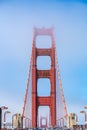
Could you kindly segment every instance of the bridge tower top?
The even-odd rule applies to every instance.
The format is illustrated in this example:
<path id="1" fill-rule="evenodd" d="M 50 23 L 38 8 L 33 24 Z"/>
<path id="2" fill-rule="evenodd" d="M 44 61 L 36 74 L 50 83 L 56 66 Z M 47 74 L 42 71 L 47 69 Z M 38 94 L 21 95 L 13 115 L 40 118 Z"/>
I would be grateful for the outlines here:
<path id="1" fill-rule="evenodd" d="M 54 38 L 54 28 L 53 27 L 49 28 L 44 28 L 46 27 L 40 28 L 38 28 L 34 27 L 33 34 L 33 41 L 36 41 L 36 37 L 40 35 L 46 35 L 51 37 L 52 41 L 53 44 Z"/>

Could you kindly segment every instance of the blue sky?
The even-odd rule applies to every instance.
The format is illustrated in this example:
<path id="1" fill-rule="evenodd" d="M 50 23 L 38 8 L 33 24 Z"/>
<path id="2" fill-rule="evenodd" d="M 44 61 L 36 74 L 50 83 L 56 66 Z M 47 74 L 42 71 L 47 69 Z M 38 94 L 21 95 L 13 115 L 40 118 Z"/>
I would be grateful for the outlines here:
<path id="1" fill-rule="evenodd" d="M 87 89 L 87 2 L 84 0 L 85 1 L 79 0 L 74 1 L 72 0 L 71 1 L 65 0 L 62 1 L 58 0 L 45 0 L 39 1 L 41 0 L 33 1 L 24 0 L 20 1 L 14 0 L 13 1 L 9 0 L 1 0 L 0 3 L 0 106 L 1 106 L 6 104 L 12 112 L 12 114 L 16 112 L 20 112 L 22 111 L 23 101 L 25 90 L 27 80 L 29 64 L 30 60 L 31 48 L 32 43 L 33 29 L 34 26 L 39 27 L 49 27 L 54 26 L 55 30 L 55 37 L 56 43 L 59 62 L 62 82 L 66 101 L 67 105 L 68 112 L 77 112 L 79 115 L 79 122 L 83 121 L 83 115 L 79 114 L 79 111 L 84 108 L 82 107 L 87 104 L 87 93 L 86 95 Z"/>

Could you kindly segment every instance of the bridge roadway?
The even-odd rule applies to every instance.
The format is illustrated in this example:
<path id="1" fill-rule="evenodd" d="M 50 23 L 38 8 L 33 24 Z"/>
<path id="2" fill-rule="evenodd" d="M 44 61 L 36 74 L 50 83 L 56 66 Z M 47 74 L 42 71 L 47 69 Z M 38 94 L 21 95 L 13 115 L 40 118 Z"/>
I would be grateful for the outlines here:
<path id="1" fill-rule="evenodd" d="M 3 128 L 0 130 L 87 130 L 87 128 L 84 128 L 84 125 L 83 127 L 75 128 L 70 128 L 72 129 L 68 128 L 63 128 L 65 127 L 61 128 L 63 127 L 59 128 L 61 127 L 49 128 L 14 128 L 16 129 L 12 128 L 12 129 Z"/>

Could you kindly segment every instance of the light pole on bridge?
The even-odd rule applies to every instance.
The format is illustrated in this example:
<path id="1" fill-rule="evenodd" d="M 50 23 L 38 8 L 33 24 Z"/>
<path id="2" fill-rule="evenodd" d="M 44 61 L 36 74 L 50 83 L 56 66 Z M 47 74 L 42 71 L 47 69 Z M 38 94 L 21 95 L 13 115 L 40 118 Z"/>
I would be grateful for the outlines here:
<path id="1" fill-rule="evenodd" d="M 86 111 L 82 110 L 82 111 L 79 112 L 83 114 L 84 114 L 85 118 L 85 125 L 87 125 L 87 115 Z"/>
<path id="2" fill-rule="evenodd" d="M 4 128 L 6 128 L 6 114 L 10 114 L 11 112 L 10 111 L 6 111 L 4 114 Z"/>
<path id="3" fill-rule="evenodd" d="M 87 112 L 86 114 L 86 129 L 87 127 Z M 84 106 L 84 109 L 87 109 L 87 106 Z"/>
<path id="4" fill-rule="evenodd" d="M 8 109 L 8 107 L 7 106 L 4 106 L 0 107 L 0 130 L 2 127 L 2 110 Z"/>

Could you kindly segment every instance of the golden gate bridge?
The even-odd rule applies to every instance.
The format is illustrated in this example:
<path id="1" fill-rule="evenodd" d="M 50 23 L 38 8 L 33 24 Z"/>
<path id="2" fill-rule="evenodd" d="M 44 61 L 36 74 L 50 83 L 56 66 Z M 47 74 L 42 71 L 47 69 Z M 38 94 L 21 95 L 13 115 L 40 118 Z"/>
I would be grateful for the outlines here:
<path id="1" fill-rule="evenodd" d="M 49 119 L 48 127 L 49 126 L 51 125 L 52 127 L 57 126 L 59 126 L 61 123 L 62 121 L 62 125 L 66 125 L 66 119 L 68 114 L 67 111 L 66 104 L 64 96 L 64 92 L 63 91 L 61 78 L 60 73 L 56 48 L 56 44 L 54 36 L 54 29 L 52 28 L 34 28 L 33 38 L 32 45 L 32 50 L 31 55 L 30 66 L 28 75 L 28 79 L 26 87 L 26 91 L 25 93 L 23 109 L 22 116 L 29 119 L 29 127 L 30 127 L 34 128 L 38 126 L 39 122 L 38 109 L 39 106 L 49 106 L 50 110 Z M 37 93 L 37 83 L 39 78 L 48 78 L 50 81 L 51 90 L 50 91 L 50 96 L 42 97 L 44 96 L 38 96 Z M 37 69 L 37 57 L 39 56 L 50 56 L 51 60 L 51 69 L 47 70 L 41 70 Z M 42 36 L 40 35 L 49 36 L 51 39 L 51 44 L 52 44 L 51 48 L 37 48 L 36 46 L 37 36 Z M 28 125 L 28 123 L 25 124 Z"/>

